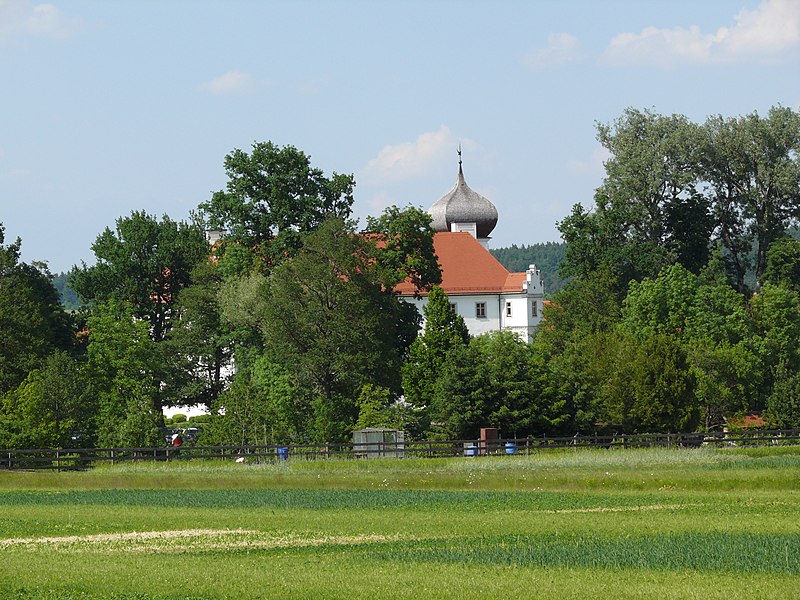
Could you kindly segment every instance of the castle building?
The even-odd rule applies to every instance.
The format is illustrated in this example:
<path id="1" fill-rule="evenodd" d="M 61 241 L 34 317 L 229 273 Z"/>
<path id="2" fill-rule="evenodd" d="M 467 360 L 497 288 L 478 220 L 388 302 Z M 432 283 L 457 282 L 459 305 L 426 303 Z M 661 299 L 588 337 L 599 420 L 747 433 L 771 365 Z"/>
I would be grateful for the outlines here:
<path id="1" fill-rule="evenodd" d="M 457 314 L 462 315 L 471 335 L 476 336 L 488 332 L 507 329 L 512 331 L 528 342 L 542 318 L 544 286 L 540 271 L 533 264 L 523 273 L 510 273 L 488 250 L 489 237 L 498 222 L 498 212 L 493 203 L 470 188 L 465 181 L 459 150 L 459 170 L 455 186 L 428 209 L 434 229 L 434 247 L 442 272 L 442 282 L 440 286 L 448 296 Z M 416 306 L 420 313 L 427 302 L 427 293 L 415 298 L 413 286 L 405 281 L 395 289 L 404 300 Z"/>

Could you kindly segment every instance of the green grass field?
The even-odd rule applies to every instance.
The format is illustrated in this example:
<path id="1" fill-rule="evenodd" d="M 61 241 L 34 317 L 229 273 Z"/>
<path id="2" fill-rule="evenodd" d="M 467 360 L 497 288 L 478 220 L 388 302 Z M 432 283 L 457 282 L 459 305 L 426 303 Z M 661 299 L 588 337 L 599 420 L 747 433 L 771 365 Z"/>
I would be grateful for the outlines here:
<path id="1" fill-rule="evenodd" d="M 103 467 L 87 472 L 0 472 L 0 598 L 627 598 L 800 598 L 800 448 L 779 447 L 758 449 L 551 450 L 530 456 L 415 460 L 285 462 L 280 464 L 162 463 Z"/>

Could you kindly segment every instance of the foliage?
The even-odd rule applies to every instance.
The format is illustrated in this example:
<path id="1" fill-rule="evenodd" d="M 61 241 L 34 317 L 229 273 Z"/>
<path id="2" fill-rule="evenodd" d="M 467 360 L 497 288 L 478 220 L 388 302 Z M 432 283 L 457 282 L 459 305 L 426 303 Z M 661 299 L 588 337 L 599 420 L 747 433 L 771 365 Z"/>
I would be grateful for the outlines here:
<path id="1" fill-rule="evenodd" d="M 247 332 L 233 327 L 223 320 L 219 297 L 223 284 L 223 278 L 217 266 L 210 261 L 203 261 L 196 266 L 191 275 L 192 284 L 181 292 L 175 305 L 175 320 L 161 346 L 165 362 L 169 366 L 162 394 L 166 401 L 175 405 L 204 405 L 209 409 L 228 382 L 228 374 L 232 369 L 234 343 L 247 339 Z"/>
<path id="2" fill-rule="evenodd" d="M 389 206 L 379 218 L 368 217 L 366 232 L 380 235 L 381 250 L 377 257 L 381 266 L 386 272 L 385 286 L 390 287 L 407 280 L 414 285 L 417 291 L 428 290 L 432 285 L 441 283 L 441 273 L 433 245 L 433 229 L 431 225 L 431 218 L 428 213 L 410 205 L 402 210 L 395 206 Z"/>
<path id="3" fill-rule="evenodd" d="M 95 304 L 102 304 L 112 300 L 126 303 L 132 307 L 134 316 L 147 321 L 153 341 L 162 342 L 176 318 L 175 307 L 180 291 L 191 283 L 191 270 L 201 261 L 207 259 L 209 250 L 203 231 L 196 225 L 172 221 L 166 214 L 161 221 L 143 211 L 133 211 L 130 216 L 117 219 L 115 232 L 108 228 L 98 236 L 92 247 L 97 264 L 74 269 L 68 282 L 80 295 L 83 300 Z"/>
<path id="4" fill-rule="evenodd" d="M 25 380 L 5 397 L 0 410 L 5 426 L 5 434 L 0 433 L 4 446 L 16 448 L 89 447 L 93 446 L 93 421 L 96 409 L 91 397 L 84 397 L 85 382 L 81 366 L 70 354 L 57 350 L 47 358 L 42 368 L 31 371 Z"/>
<path id="5" fill-rule="evenodd" d="M 611 274 L 620 290 L 630 281 L 656 275 L 664 266 L 679 262 L 696 273 L 708 258 L 709 238 L 712 227 L 708 204 L 697 192 L 699 180 L 698 151 L 700 136 L 698 127 L 679 114 L 666 117 L 647 111 L 629 109 L 612 125 L 598 124 L 598 140 L 612 155 L 606 162 L 606 178 L 595 193 L 595 211 L 586 211 L 580 204 L 558 225 L 567 248 L 562 271 L 565 276 L 585 277 L 599 269 Z"/>
<path id="6" fill-rule="evenodd" d="M 761 356 L 769 368 L 775 368 L 781 362 L 785 363 L 786 367 L 796 372 L 800 371 L 800 348 L 797 343 L 800 335 L 800 297 L 793 291 L 766 283 L 759 294 L 755 295 L 751 301 L 752 319 L 755 331 L 755 343 Z"/>
<path id="7" fill-rule="evenodd" d="M 800 215 L 800 113 L 780 106 L 771 108 L 766 119 L 756 113 L 737 118 L 711 117 L 702 126 L 690 122 L 682 115 L 663 116 L 630 108 L 612 125 L 598 124 L 598 139 L 612 156 L 606 161 L 606 178 L 596 194 L 594 210 L 586 210 L 579 203 L 558 226 L 567 245 L 563 275 L 582 277 L 599 268 L 608 271 L 622 289 L 629 281 L 656 276 L 661 269 L 677 262 L 697 274 L 709 258 L 709 249 L 716 240 L 723 246 L 733 279 L 740 293 L 747 293 L 746 279 L 751 248 L 755 246 L 755 277 L 760 280 L 766 268 L 766 251 Z"/>
<path id="8" fill-rule="evenodd" d="M 267 270 L 298 250 L 301 245 L 300 234 L 318 228 L 327 217 L 349 218 L 353 197 L 354 180 L 352 175 L 333 174 L 330 178 L 325 177 L 320 169 L 312 167 L 309 156 L 292 146 L 279 147 L 271 142 L 253 143 L 251 153 L 236 148 L 224 158 L 224 165 L 228 180 L 226 189 L 214 193 L 209 201 L 201 204 L 200 208 L 209 227 L 226 233 L 218 254 L 227 255 L 230 247 L 238 247 L 256 259 L 245 260 L 241 255 L 237 263 L 243 270 L 260 263 L 262 269 Z"/>
<path id="9" fill-rule="evenodd" d="M 44 265 L 20 262 L 21 239 L 4 246 L 4 228 L 0 223 L 0 394 L 16 388 L 32 371 L 43 366 L 47 358 L 53 351 L 70 349 L 73 344 L 72 324 L 69 317 L 61 307 L 57 293 L 51 282 L 51 276 Z"/>
<path id="10" fill-rule="evenodd" d="M 85 396 L 95 398 L 98 405 L 97 420 L 97 443 L 104 447 L 144 447 L 158 445 L 162 442 L 156 430 L 162 417 L 160 405 L 156 405 L 158 383 L 161 379 L 162 362 L 157 346 L 150 337 L 148 323 L 134 319 L 132 307 L 113 302 L 97 307 L 95 315 L 88 320 L 90 339 L 87 351 L 87 365 L 88 385 Z"/>
<path id="11" fill-rule="evenodd" d="M 405 332 L 418 322 L 384 283 L 379 257 L 381 251 L 372 240 L 355 234 L 349 224 L 332 218 L 322 224 L 318 230 L 302 235 L 303 246 L 295 255 L 273 269 L 269 277 L 254 274 L 231 283 L 223 291 L 223 310 L 227 318 L 240 326 L 258 327 L 263 337 L 264 351 L 272 360 L 283 366 L 297 384 L 317 397 L 312 404 L 311 436 L 324 441 L 347 438 L 357 417 L 356 397 L 364 385 L 370 383 L 399 392 L 398 375 Z"/>
<path id="12" fill-rule="evenodd" d="M 424 330 L 410 346 L 407 359 L 402 366 L 402 381 L 405 400 L 420 408 L 430 405 L 435 393 L 436 382 L 449 352 L 458 347 L 464 346 L 469 340 L 469 334 L 463 318 L 455 313 L 445 292 L 439 286 L 433 286 L 427 297 L 427 302 L 423 308 L 424 320 Z"/>
<path id="13" fill-rule="evenodd" d="M 603 414 L 611 424 L 618 425 L 625 431 L 637 432 L 680 431 L 695 431 L 700 422 L 701 412 L 694 398 L 695 379 L 689 367 L 687 355 L 678 341 L 672 336 L 664 334 L 654 334 L 640 340 L 623 333 L 606 334 L 607 343 L 604 354 L 593 361 L 594 375 L 599 384 L 598 388 Z"/>
<path id="14" fill-rule="evenodd" d="M 468 345 L 455 346 L 445 357 L 431 405 L 431 421 L 437 424 L 435 432 L 450 439 L 476 439 L 481 427 L 498 427 L 504 437 L 535 435 L 540 433 L 545 419 L 539 391 L 539 382 L 531 346 L 509 331 L 500 331 L 481 335 L 469 341 Z"/>
<path id="15" fill-rule="evenodd" d="M 678 335 L 692 339 L 702 339 L 712 343 L 727 342 L 735 344 L 747 338 L 747 316 L 743 299 L 725 281 L 713 280 L 705 282 L 679 264 L 665 268 L 655 279 L 646 279 L 641 282 L 632 282 L 624 303 L 621 324 L 628 332 L 644 337 L 657 333 Z"/>
<path id="16" fill-rule="evenodd" d="M 704 179 L 709 183 L 710 197 L 719 238 L 726 248 L 737 286 L 741 292 L 746 292 L 745 277 L 751 244 L 755 244 L 755 277 L 759 282 L 766 269 L 768 249 L 800 215 L 800 113 L 787 107 L 775 106 L 770 109 L 766 118 L 754 113 L 737 118 L 710 117 L 705 124 L 700 164 Z"/>
<path id="17" fill-rule="evenodd" d="M 766 411 L 771 427 L 792 429 L 800 428 L 800 373 L 788 369 L 784 363 L 779 363 L 775 373 L 775 382 L 772 392 L 767 401 Z"/>
<path id="18" fill-rule="evenodd" d="M 59 295 L 61 303 L 65 310 L 70 311 L 74 311 L 80 309 L 83 305 L 78 294 L 70 287 L 68 281 L 69 275 L 66 273 L 60 273 L 52 276 L 52 282 Z"/>
<path id="19" fill-rule="evenodd" d="M 770 246 L 767 252 L 767 264 L 763 276 L 763 281 L 776 285 L 781 285 L 800 293 L 800 241 L 790 236 L 785 236 L 774 241 Z"/>

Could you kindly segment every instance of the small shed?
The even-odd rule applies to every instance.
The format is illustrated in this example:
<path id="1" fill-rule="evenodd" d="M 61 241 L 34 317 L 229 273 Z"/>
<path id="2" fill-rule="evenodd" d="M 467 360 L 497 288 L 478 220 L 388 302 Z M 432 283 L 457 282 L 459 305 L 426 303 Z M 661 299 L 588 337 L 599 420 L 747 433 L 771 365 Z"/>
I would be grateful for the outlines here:
<path id="1" fill-rule="evenodd" d="M 353 438 L 353 453 L 356 458 L 400 458 L 404 457 L 404 432 L 400 430 L 384 428 L 368 428 L 354 431 Z"/>

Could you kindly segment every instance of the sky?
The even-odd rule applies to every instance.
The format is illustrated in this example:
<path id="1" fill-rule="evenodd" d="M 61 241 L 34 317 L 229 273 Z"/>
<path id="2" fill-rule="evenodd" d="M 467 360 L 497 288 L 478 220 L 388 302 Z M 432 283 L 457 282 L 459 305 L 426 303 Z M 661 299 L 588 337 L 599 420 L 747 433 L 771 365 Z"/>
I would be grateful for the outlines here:
<path id="1" fill-rule="evenodd" d="M 300 148 L 324 173 L 353 173 L 356 180 L 354 215 L 362 220 L 392 205 L 428 208 L 455 185 L 461 144 L 466 182 L 496 205 L 500 216 L 489 247 L 559 241 L 557 225 L 577 202 L 588 208 L 603 177 L 604 152 L 596 139 L 596 123 L 612 123 L 629 107 L 685 116 L 698 123 L 713 115 L 733 117 L 757 112 L 763 116 L 775 104 L 800 109 L 800 0 L 465 0 L 387 1 L 103 0 L 39 3 L 26 0 L 0 0 L 0 217 L 7 243 L 21 237 L 23 261 L 45 261 L 54 274 L 94 260 L 91 245 L 102 231 L 135 210 L 182 221 L 228 181 L 222 164 L 227 153 L 264 141 Z"/>

